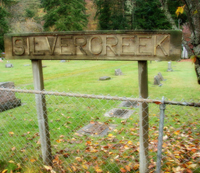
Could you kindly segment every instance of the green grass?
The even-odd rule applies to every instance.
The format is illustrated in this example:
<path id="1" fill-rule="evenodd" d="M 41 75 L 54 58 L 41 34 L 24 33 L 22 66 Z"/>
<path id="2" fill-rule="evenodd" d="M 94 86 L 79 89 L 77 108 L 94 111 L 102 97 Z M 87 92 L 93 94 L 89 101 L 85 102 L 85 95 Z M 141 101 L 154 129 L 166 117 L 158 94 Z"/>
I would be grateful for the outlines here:
<path id="1" fill-rule="evenodd" d="M 72 61 L 64 63 L 59 63 L 61 62 L 56 60 L 54 61 L 43 61 L 43 65 L 48 66 L 43 69 L 45 88 L 47 90 L 84 93 L 93 94 L 115 95 L 122 96 L 132 96 L 138 97 L 138 69 L 137 62 L 121 61 L 120 62 L 114 61 Z M 198 100 L 200 88 L 197 83 L 194 69 L 194 65 L 190 62 L 172 62 L 173 72 L 167 72 L 167 62 L 159 62 L 153 61 L 152 63 L 148 63 L 148 74 L 149 96 L 151 98 L 161 98 L 164 96 L 170 99 L 182 99 L 189 100 L 191 99 Z M 30 60 L 12 60 L 11 62 L 14 66 L 14 68 L 5 68 L 5 62 L 0 64 L 0 69 L 1 75 L 0 82 L 13 81 L 16 87 L 31 89 L 33 88 L 32 69 Z M 160 71 L 166 81 L 160 82 L 164 85 L 160 87 L 153 85 L 154 76 Z M 124 74 L 123 76 L 114 76 L 114 69 L 120 68 Z M 113 80 L 103 81 L 97 80 L 102 76 L 110 76 Z M 23 66 L 27 64 L 31 66 Z"/>
<path id="2" fill-rule="evenodd" d="M 111 118 L 102 116 L 107 111 L 120 105 L 120 101 L 114 101 L 58 96 L 50 96 L 46 95 L 49 125 L 53 155 L 60 157 L 56 161 L 54 167 L 58 172 L 62 169 L 75 172 L 82 172 L 86 171 L 84 164 L 89 172 L 95 172 L 96 166 L 105 171 L 116 172 L 128 165 L 132 168 L 132 172 L 137 172 L 139 160 L 138 152 L 139 140 L 139 112 L 138 108 L 129 108 L 135 110 L 134 114 L 125 121 L 119 118 Z M 87 94 L 110 95 L 115 96 L 138 97 L 138 66 L 137 62 L 95 61 L 72 61 L 64 63 L 60 63 L 60 61 L 43 61 L 43 65 L 48 66 L 43 69 L 45 90 L 50 91 L 60 91 Z M 21 99 L 22 106 L 0 113 L 1 118 L 0 125 L 0 160 L 1 162 L 0 171 L 6 170 L 15 172 L 39 172 L 39 170 L 45 171 L 42 167 L 42 162 L 38 132 L 37 113 L 35 107 L 35 98 L 33 94 L 16 93 L 16 97 Z M 158 62 L 154 61 L 148 64 L 148 77 L 149 97 L 153 99 L 165 97 L 171 100 L 175 99 L 188 101 L 193 100 L 197 102 L 199 101 L 200 88 L 196 81 L 194 66 L 191 62 L 172 62 L 173 72 L 167 72 L 167 62 Z M 199 138 L 200 123 L 199 114 L 199 108 L 192 108 L 166 105 L 165 130 L 165 135 L 169 136 L 169 141 L 165 142 L 169 149 L 173 151 L 175 143 L 186 139 L 195 144 Z M 33 83 L 31 61 L 27 60 L 12 60 L 13 68 L 5 68 L 5 61 L 0 64 L 0 82 L 13 81 L 16 87 L 23 89 L 33 89 Z M 116 130 L 111 132 L 114 138 L 105 137 L 77 136 L 75 132 L 92 121 L 104 122 L 110 124 L 117 124 Z M 151 142 L 149 152 L 152 159 L 151 163 L 156 162 L 156 154 L 154 144 L 157 140 L 158 135 L 159 115 L 159 105 L 149 104 L 149 121 L 150 129 L 149 133 Z M 161 72 L 166 81 L 162 81 L 162 87 L 153 85 L 154 76 Z M 191 131 L 189 139 L 181 138 L 174 133 L 180 129 L 182 136 L 186 135 L 188 131 Z M 119 76 L 114 76 L 114 70 L 119 67 L 125 75 Z M 97 80 L 102 76 L 109 76 L 113 79 L 106 81 L 101 81 Z M 166 158 L 171 159 L 167 153 L 164 149 Z M 91 141 L 91 145 L 87 145 L 87 141 Z M 92 152 L 92 148 L 98 151 L 99 152 Z M 61 164 L 56 165 L 59 160 Z M 130 140 L 134 144 L 129 144 Z M 31 66 L 23 66 L 29 64 Z M 171 142 L 174 146 L 170 146 Z M 79 156 L 81 160 L 77 160 Z M 21 166 L 17 165 L 19 162 Z"/>

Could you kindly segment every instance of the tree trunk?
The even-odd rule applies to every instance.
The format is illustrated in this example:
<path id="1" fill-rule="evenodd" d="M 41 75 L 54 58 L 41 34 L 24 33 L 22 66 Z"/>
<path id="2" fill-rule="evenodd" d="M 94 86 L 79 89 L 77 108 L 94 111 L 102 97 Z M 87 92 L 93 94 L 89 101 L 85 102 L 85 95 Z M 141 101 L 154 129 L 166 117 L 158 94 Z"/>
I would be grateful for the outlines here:
<path id="1" fill-rule="evenodd" d="M 177 30 L 178 30 L 178 27 L 177 27 L 175 22 L 170 13 L 168 9 L 167 0 L 159 0 L 162 6 L 162 9 L 167 19 L 172 26 L 172 29 Z"/>
<path id="2" fill-rule="evenodd" d="M 194 55 L 199 56 L 200 54 L 200 5 L 199 0 L 184 0 L 185 2 L 186 7 L 186 11 L 188 18 L 189 25 L 191 33 L 191 39 L 192 51 Z M 197 77 L 198 84 L 200 84 L 200 58 L 196 57 L 195 65 L 195 69 Z"/>

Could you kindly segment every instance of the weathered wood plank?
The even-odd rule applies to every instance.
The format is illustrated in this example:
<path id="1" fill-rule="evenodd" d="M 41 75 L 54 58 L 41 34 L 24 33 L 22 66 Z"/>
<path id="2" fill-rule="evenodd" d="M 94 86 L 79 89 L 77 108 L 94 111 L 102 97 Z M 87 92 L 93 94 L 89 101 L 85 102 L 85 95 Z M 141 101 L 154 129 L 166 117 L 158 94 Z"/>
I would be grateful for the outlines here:
<path id="1" fill-rule="evenodd" d="M 39 128 L 40 136 L 40 140 L 42 152 L 42 156 L 44 165 L 52 165 L 52 161 L 51 146 L 49 129 L 47 112 L 46 107 L 46 102 L 45 95 L 43 94 L 35 94 L 36 103 L 36 107 L 37 111 Z M 42 61 L 40 60 L 32 60 L 33 77 L 34 85 L 34 89 L 37 91 L 41 91 L 44 89 L 44 85 L 42 67 Z"/>
<path id="2" fill-rule="evenodd" d="M 67 59 L 68 60 L 118 60 L 122 61 L 141 60 L 167 60 L 165 61 L 173 60 L 171 61 L 180 59 L 181 53 L 181 45 L 182 31 L 83 31 L 81 32 L 52 32 L 16 34 L 7 34 L 4 36 L 6 57 L 8 59 L 30 59 L 53 60 Z"/>
<path id="3" fill-rule="evenodd" d="M 140 131 L 140 150 L 139 154 L 140 158 L 140 173 L 146 173 L 150 172 L 148 170 L 149 163 L 148 152 L 149 134 L 149 114 L 148 103 L 146 102 L 140 102 L 139 105 L 139 109 L 140 109 L 139 113 L 140 119 L 140 128 L 139 133 Z M 138 61 L 138 68 L 139 86 L 139 93 L 140 97 L 145 99 L 148 98 L 148 72 L 147 61 Z"/>

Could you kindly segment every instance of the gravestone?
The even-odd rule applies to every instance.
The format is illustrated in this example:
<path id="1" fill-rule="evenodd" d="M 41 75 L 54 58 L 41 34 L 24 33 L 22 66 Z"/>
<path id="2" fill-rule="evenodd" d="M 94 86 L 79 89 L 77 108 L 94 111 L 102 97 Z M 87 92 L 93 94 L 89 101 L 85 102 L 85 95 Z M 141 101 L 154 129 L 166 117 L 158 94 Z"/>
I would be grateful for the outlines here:
<path id="1" fill-rule="evenodd" d="M 154 78 L 154 85 L 160 85 L 160 78 L 156 75 Z"/>
<path id="2" fill-rule="evenodd" d="M 67 61 L 65 60 L 60 60 L 61 63 L 65 63 Z"/>
<path id="3" fill-rule="evenodd" d="M 173 70 L 171 66 L 171 62 L 168 62 L 168 68 L 167 72 L 172 72 Z"/>
<path id="4" fill-rule="evenodd" d="M 10 63 L 8 63 L 4 66 L 7 68 L 12 68 L 14 66 Z"/>
<path id="5" fill-rule="evenodd" d="M 108 76 L 103 76 L 98 79 L 103 81 L 104 80 L 110 80 L 112 78 Z"/>
<path id="6" fill-rule="evenodd" d="M 120 70 L 122 69 L 115 69 L 115 76 L 118 76 L 123 75 L 122 71 Z"/>
<path id="7" fill-rule="evenodd" d="M 116 117 L 124 119 L 127 119 L 128 118 L 133 114 L 134 110 L 122 109 L 114 108 L 104 114 L 104 116 L 109 117 Z"/>
<path id="8" fill-rule="evenodd" d="M 104 136 L 108 134 L 108 132 L 109 132 L 115 129 L 116 127 L 117 126 L 113 124 L 109 124 L 100 122 L 91 122 L 91 123 L 85 126 L 76 132 L 76 133 L 78 136 L 87 135 L 96 136 L 96 137 L 100 136 Z"/>
<path id="9" fill-rule="evenodd" d="M 21 100 L 16 98 L 15 96 L 15 92 L 11 91 L 0 91 L 0 112 L 10 109 L 12 109 L 13 108 L 21 105 Z M 14 88 L 14 83 L 12 82 L 1 82 L 0 84 L 0 88 Z"/>
<path id="10" fill-rule="evenodd" d="M 157 75 L 160 80 L 160 81 L 164 81 L 164 79 L 160 71 Z"/>

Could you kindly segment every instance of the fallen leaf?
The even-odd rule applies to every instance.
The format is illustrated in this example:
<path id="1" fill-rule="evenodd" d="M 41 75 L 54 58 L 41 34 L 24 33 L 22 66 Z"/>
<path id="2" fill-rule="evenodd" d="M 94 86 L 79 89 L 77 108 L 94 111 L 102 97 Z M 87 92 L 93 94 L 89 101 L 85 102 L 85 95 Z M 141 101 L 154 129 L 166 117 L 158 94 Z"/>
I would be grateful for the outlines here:
<path id="1" fill-rule="evenodd" d="M 188 168 L 195 169 L 197 166 L 197 164 L 191 164 L 187 166 Z"/>
<path id="2" fill-rule="evenodd" d="M 82 167 L 86 170 L 89 168 L 85 165 L 82 165 Z"/>
<path id="3" fill-rule="evenodd" d="M 67 171 L 73 172 L 70 168 L 66 168 L 69 170 Z"/>
<path id="4" fill-rule="evenodd" d="M 137 163 L 133 165 L 133 169 L 136 170 L 140 169 L 139 168 L 139 163 L 138 165 Z"/>
<path id="5" fill-rule="evenodd" d="M 126 173 L 127 172 L 126 169 L 122 168 L 120 168 L 120 170 L 122 173 Z"/>
<path id="6" fill-rule="evenodd" d="M 97 168 L 94 170 L 98 173 L 102 173 L 103 172 L 102 169 L 98 168 Z"/>
<path id="7" fill-rule="evenodd" d="M 91 143 L 91 141 L 87 141 L 86 144 L 86 145 L 90 145 Z"/>
<path id="8" fill-rule="evenodd" d="M 1 172 L 4 173 L 5 173 L 9 170 L 7 169 L 5 169 Z"/>
<path id="9" fill-rule="evenodd" d="M 9 132 L 10 135 L 13 135 L 15 133 L 13 132 Z"/>
<path id="10" fill-rule="evenodd" d="M 30 160 L 32 163 L 36 161 L 36 159 L 30 159 Z"/>
<path id="11" fill-rule="evenodd" d="M 16 148 L 17 147 L 14 147 L 10 150 L 14 151 Z"/>
<path id="12" fill-rule="evenodd" d="M 193 63 L 195 63 L 197 59 L 196 55 L 193 55 L 189 58 L 191 59 Z"/>
<path id="13" fill-rule="evenodd" d="M 113 137 L 113 134 L 109 134 L 108 137 Z"/>
<path id="14" fill-rule="evenodd" d="M 10 161 L 7 162 L 11 163 L 16 163 L 14 161 L 10 160 Z"/>
<path id="15" fill-rule="evenodd" d="M 68 158 L 69 157 L 69 153 L 64 153 L 63 156 L 64 158 Z"/>
<path id="16" fill-rule="evenodd" d="M 51 171 L 52 169 L 52 167 L 50 166 L 44 165 L 44 167 L 47 171 Z"/>
<path id="17" fill-rule="evenodd" d="M 75 160 L 77 160 L 79 162 L 83 161 L 82 160 L 80 157 L 76 157 Z"/>
<path id="18" fill-rule="evenodd" d="M 126 165 L 125 167 L 127 171 L 131 171 L 131 170 L 130 166 Z"/>

